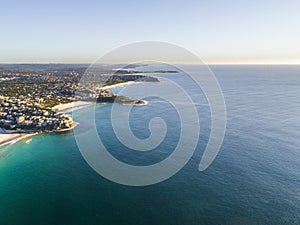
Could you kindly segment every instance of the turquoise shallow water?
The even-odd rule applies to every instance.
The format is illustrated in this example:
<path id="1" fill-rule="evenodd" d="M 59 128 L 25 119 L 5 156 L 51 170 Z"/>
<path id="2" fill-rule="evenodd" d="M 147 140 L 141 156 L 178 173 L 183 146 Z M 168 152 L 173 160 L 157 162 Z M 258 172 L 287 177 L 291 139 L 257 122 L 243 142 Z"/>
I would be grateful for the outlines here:
<path id="1" fill-rule="evenodd" d="M 200 102 L 197 106 L 200 113 L 201 129 L 200 141 L 192 158 L 180 172 L 164 182 L 146 187 L 128 187 L 111 182 L 100 176 L 89 167 L 78 150 L 73 133 L 63 134 L 47 134 L 35 136 L 28 145 L 24 141 L 1 148 L 0 171 L 0 224 L 112 224 L 279 224 L 300 224 L 300 67 L 292 66 L 287 67 L 269 66 L 214 66 L 212 68 L 218 79 L 224 93 L 228 116 L 227 129 L 223 145 L 219 154 L 209 169 L 201 173 L 197 170 L 199 162 L 207 142 L 210 129 L 208 105 L 203 96 L 195 87 L 189 85 L 189 94 Z M 148 99 L 149 105 L 135 108 L 132 112 L 131 123 L 133 131 L 139 138 L 148 137 L 147 121 L 156 114 L 164 118 L 168 126 L 168 134 L 162 145 L 155 150 L 144 154 L 133 152 L 123 147 L 115 137 L 109 119 L 111 105 L 98 105 L 96 109 L 97 129 L 112 155 L 125 162 L 137 165 L 148 165 L 163 159 L 170 154 L 179 137 L 178 128 L 178 116 L 172 106 L 154 97 Z M 87 133 L 84 121 L 89 119 L 84 117 L 86 108 L 77 112 L 82 121 L 78 128 Z M 185 81 L 180 74 L 165 74 L 184 85 Z"/>

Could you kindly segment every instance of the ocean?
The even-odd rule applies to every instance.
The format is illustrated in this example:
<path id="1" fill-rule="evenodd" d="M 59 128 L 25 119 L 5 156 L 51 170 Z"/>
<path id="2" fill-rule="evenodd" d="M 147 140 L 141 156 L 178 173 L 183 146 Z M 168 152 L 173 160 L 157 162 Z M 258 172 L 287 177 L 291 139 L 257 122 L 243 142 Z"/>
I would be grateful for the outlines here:
<path id="1" fill-rule="evenodd" d="M 169 224 L 187 225 L 204 224 L 300 224 L 300 66 L 263 65 L 259 66 L 235 65 L 212 65 L 211 69 L 217 77 L 225 99 L 227 114 L 227 125 L 224 140 L 219 153 L 209 168 L 202 172 L 197 169 L 208 140 L 211 129 L 209 105 L 204 94 L 179 73 L 154 75 L 168 78 L 182 85 L 194 102 L 199 114 L 201 128 L 199 142 L 192 157 L 180 171 L 165 181 L 148 186 L 136 187 L 123 185 L 110 181 L 96 173 L 83 158 L 76 144 L 73 132 L 62 134 L 45 134 L 32 137 L 32 142 L 23 141 L 0 148 L 0 225 L 81 224 L 134 224 L 138 225 Z M 126 163 L 141 166 L 150 165 L 166 158 L 171 154 L 178 141 L 180 134 L 180 118 L 173 105 L 163 101 L 157 96 L 147 97 L 148 105 L 133 107 L 130 117 L 131 131 L 140 139 L 146 138 L 150 135 L 148 124 L 151 118 L 158 116 L 164 120 L 168 128 L 166 137 L 159 147 L 148 152 L 137 152 L 123 146 L 114 133 L 110 119 L 112 104 L 98 104 L 95 111 L 96 127 L 102 141 L 113 156 Z M 91 119 L 86 116 L 87 107 L 74 112 L 81 122 L 77 128 L 84 134 L 90 133 L 86 124 Z M 123 87 L 115 87 L 114 92 L 118 93 Z M 146 66 L 136 69 L 145 70 L 153 69 Z"/>

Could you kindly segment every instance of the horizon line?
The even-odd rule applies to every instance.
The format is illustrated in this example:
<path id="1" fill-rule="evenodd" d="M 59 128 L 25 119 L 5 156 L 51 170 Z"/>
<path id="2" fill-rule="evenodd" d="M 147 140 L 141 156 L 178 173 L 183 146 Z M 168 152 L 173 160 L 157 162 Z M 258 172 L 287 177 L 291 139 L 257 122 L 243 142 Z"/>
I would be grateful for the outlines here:
<path id="1" fill-rule="evenodd" d="M 41 65 L 49 65 L 54 64 L 59 65 L 88 65 L 97 64 L 97 63 L 77 62 L 0 62 L 0 65 L 14 65 L 12 64 L 19 65 L 28 65 L 32 64 Z M 203 64 L 208 65 L 300 65 L 300 61 L 299 63 L 292 62 L 290 63 L 285 62 L 279 63 L 280 62 L 269 63 L 271 62 L 259 63 L 247 63 L 239 62 L 217 63 L 211 62 L 213 63 L 207 63 L 203 62 Z M 197 65 L 197 63 L 189 62 L 191 63 L 174 63 L 174 64 L 193 65 Z M 101 64 L 105 64 L 107 65 L 112 64 L 110 65 L 117 64 L 128 64 L 126 63 L 119 63 L 115 62 L 117 63 L 98 63 Z M 145 63 L 141 62 L 142 63 L 132 63 L 135 64 L 156 64 L 154 63 L 148 63 L 150 62 Z"/>

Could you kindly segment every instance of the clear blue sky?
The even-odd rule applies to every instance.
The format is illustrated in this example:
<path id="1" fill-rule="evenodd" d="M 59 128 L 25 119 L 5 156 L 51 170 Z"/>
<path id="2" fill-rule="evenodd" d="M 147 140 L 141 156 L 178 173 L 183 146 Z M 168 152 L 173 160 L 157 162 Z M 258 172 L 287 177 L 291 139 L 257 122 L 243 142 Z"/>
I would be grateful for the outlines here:
<path id="1" fill-rule="evenodd" d="M 218 0 L 149 1 L 78 1 L 52 0 L 46 1 L 0 0 L 1 5 L 0 22 L 1 26 L 0 41 L 0 63 L 19 62 L 60 62 L 75 63 L 79 62 L 88 63 L 114 48 L 132 42 L 150 40 L 164 41 L 179 45 L 195 53 L 207 63 L 300 63 L 300 0 Z"/>

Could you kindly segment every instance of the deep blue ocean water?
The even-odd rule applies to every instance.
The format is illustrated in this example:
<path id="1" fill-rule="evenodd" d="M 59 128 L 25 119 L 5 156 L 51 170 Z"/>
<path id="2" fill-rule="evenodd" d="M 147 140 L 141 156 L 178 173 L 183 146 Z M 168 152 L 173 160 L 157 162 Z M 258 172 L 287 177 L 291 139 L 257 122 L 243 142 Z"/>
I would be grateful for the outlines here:
<path id="1" fill-rule="evenodd" d="M 182 170 L 166 181 L 146 187 L 131 187 L 114 183 L 100 176 L 86 163 L 77 147 L 73 133 L 61 134 L 46 134 L 35 136 L 29 144 L 24 141 L 0 148 L 0 225 L 68 224 L 176 224 L 180 225 L 207 224 L 300 224 L 300 66 L 212 66 L 223 92 L 227 109 L 227 127 L 224 141 L 218 156 L 210 167 L 203 172 L 198 172 L 198 165 L 208 140 L 210 129 L 210 111 L 204 95 L 194 86 L 189 84 L 180 73 L 163 75 L 185 86 L 192 99 L 196 100 L 201 127 L 199 144 L 192 158 Z M 149 137 L 148 122 L 154 116 L 159 116 L 165 119 L 168 126 L 168 133 L 162 145 L 153 151 L 144 153 L 133 152 L 126 148 L 116 139 L 110 121 L 111 105 L 97 105 L 96 110 L 97 129 L 103 141 L 113 156 L 125 162 L 137 165 L 149 165 L 168 157 L 178 140 L 179 117 L 170 104 L 163 102 L 158 97 L 150 97 L 146 106 L 134 107 L 130 119 L 133 132 L 140 138 Z M 81 119 L 78 129 L 87 132 L 84 121 L 89 121 L 85 116 L 85 108 L 76 112 Z"/>

